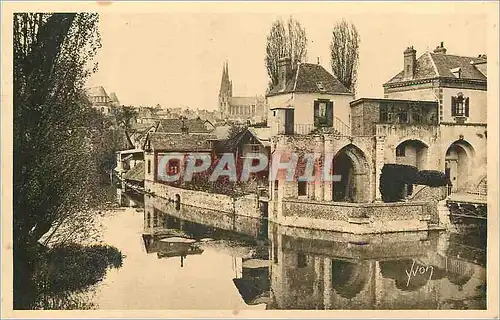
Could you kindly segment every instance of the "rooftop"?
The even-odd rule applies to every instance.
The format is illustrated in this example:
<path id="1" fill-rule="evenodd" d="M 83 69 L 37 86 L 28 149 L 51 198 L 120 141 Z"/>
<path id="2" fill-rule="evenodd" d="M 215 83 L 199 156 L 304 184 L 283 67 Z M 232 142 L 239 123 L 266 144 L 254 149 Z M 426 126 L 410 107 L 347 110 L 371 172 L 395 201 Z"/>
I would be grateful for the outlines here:
<path id="1" fill-rule="evenodd" d="M 108 97 L 109 100 L 109 97 L 105 90 L 102 86 L 94 86 L 96 87 L 91 87 L 86 90 L 88 95 L 91 97 Z"/>
<path id="2" fill-rule="evenodd" d="M 210 151 L 211 149 L 208 140 L 216 138 L 212 135 L 208 134 L 181 134 L 161 133 L 157 132 L 150 134 L 149 140 L 150 138 L 151 147 L 156 150 L 167 151 L 178 151 L 182 152 L 201 151 Z"/>
<path id="3" fill-rule="evenodd" d="M 234 106 L 241 105 L 253 105 L 257 103 L 257 98 L 255 97 L 231 97 L 229 101 L 230 105 Z"/>
<path id="4" fill-rule="evenodd" d="M 324 68 L 320 64 L 300 63 L 292 73 L 292 76 L 288 79 L 284 89 L 279 85 L 274 86 L 269 92 L 267 96 L 296 92 L 305 93 L 339 94 L 352 94 L 342 83 Z"/>
<path id="5" fill-rule="evenodd" d="M 387 102 L 402 103 L 423 104 L 437 104 L 437 102 L 435 101 L 416 100 L 398 99 L 377 98 L 360 98 L 350 102 L 350 106 L 356 105 L 362 102 L 372 101 L 379 102 Z"/>
<path id="6" fill-rule="evenodd" d="M 413 79 L 404 79 L 404 69 L 388 81 L 385 85 L 407 81 L 440 78 L 456 78 L 452 71 L 454 69 L 460 68 L 460 78 L 462 79 L 486 81 L 487 78 L 475 65 L 486 61 L 486 59 L 481 57 L 474 57 L 460 56 L 441 53 L 426 52 L 416 60 L 416 67 Z"/>
<path id="7" fill-rule="evenodd" d="M 128 171 L 127 171 L 123 177 L 125 180 L 140 181 L 144 181 L 145 177 L 145 169 L 144 162 L 139 162 L 132 168 Z"/>
<path id="8" fill-rule="evenodd" d="M 205 121 L 197 118 L 195 119 L 165 119 L 159 120 L 160 122 L 158 127 L 157 132 L 170 133 L 181 133 L 183 132 L 182 128 L 185 127 L 189 133 L 208 133 L 210 132 L 205 125 Z"/>

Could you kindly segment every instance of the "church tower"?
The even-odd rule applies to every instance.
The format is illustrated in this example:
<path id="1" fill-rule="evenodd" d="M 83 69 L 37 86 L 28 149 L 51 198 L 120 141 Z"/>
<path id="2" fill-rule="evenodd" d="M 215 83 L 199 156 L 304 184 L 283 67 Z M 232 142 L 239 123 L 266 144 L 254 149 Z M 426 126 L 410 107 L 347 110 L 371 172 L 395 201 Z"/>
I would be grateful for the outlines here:
<path id="1" fill-rule="evenodd" d="M 229 78 L 228 65 L 227 60 L 223 66 L 223 70 L 220 89 L 219 94 L 219 111 L 222 117 L 225 118 L 229 115 L 229 101 L 232 96 L 232 83 Z"/>

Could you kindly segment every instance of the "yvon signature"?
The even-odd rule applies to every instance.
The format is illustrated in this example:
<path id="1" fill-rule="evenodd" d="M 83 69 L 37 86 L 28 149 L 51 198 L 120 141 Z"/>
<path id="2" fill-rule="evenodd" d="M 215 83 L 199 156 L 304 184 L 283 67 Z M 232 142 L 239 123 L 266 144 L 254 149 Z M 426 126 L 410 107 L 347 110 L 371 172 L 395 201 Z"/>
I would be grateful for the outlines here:
<path id="1" fill-rule="evenodd" d="M 412 276 L 414 277 L 418 274 L 424 275 L 430 271 L 429 276 L 429 280 L 433 279 L 432 278 L 433 272 L 433 265 L 423 266 L 416 265 L 416 261 L 414 259 L 410 270 L 408 272 L 407 268 L 405 271 L 408 277 L 407 284 L 408 287 Z"/>

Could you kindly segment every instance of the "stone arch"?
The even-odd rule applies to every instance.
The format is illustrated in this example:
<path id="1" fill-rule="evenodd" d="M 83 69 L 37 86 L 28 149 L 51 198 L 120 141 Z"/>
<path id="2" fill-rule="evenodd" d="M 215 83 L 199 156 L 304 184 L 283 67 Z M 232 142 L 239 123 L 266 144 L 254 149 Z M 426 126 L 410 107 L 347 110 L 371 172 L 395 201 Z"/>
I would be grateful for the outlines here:
<path id="1" fill-rule="evenodd" d="M 345 202 L 353 202 L 357 203 L 368 202 L 370 194 L 370 188 L 369 167 L 367 159 L 363 151 L 353 144 L 348 144 L 337 152 L 333 160 L 333 164 L 332 166 L 334 174 L 340 176 L 340 181 L 334 181 L 332 191 L 332 198 L 334 201 Z"/>
<path id="2" fill-rule="evenodd" d="M 401 140 L 396 146 L 394 151 L 395 155 L 396 163 L 414 166 L 421 170 L 427 169 L 427 162 L 428 158 L 429 146 L 427 143 L 420 139 L 412 138 L 407 138 Z"/>
<path id="3" fill-rule="evenodd" d="M 461 139 L 462 140 L 457 140 L 450 144 L 445 153 L 445 171 L 450 177 L 452 185 L 452 193 L 467 188 L 471 174 L 474 158 L 475 160 L 475 151 L 471 144 L 465 140 Z"/>

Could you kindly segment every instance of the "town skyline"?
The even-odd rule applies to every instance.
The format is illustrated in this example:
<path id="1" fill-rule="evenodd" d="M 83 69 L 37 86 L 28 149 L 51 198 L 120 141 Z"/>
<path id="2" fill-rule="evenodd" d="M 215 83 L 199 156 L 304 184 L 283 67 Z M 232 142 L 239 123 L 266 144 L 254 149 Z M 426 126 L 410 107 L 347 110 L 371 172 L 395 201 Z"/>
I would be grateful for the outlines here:
<path id="1" fill-rule="evenodd" d="M 101 85 L 111 92 L 116 92 L 121 103 L 126 105 L 151 106 L 158 104 L 165 108 L 187 107 L 197 109 L 217 110 L 217 101 L 224 62 L 228 61 L 230 78 L 233 82 L 233 92 L 235 96 L 247 96 L 264 95 L 269 81 L 264 62 L 266 37 L 273 21 L 280 18 L 286 20 L 291 15 L 283 11 L 274 13 L 196 14 L 168 13 L 146 14 L 150 17 L 145 19 L 143 14 L 136 15 L 102 13 L 100 21 L 102 47 L 96 58 L 100 68 L 87 82 L 88 87 Z M 324 13 L 291 13 L 292 17 L 300 22 L 305 29 L 308 39 L 307 63 L 317 63 L 318 59 L 323 67 L 331 73 L 329 48 L 332 26 L 343 18 L 355 24 L 360 34 L 360 57 L 356 97 L 383 97 L 383 84 L 403 68 L 403 49 L 412 45 L 417 51 L 417 58 L 427 51 L 431 51 L 443 42 L 449 54 L 476 57 L 487 52 L 486 33 L 482 32 L 488 23 L 486 19 L 480 19 L 474 11 L 466 14 L 460 11 L 426 15 L 403 13 L 395 17 L 392 13 L 390 22 L 384 14 L 372 16 L 368 20 L 365 14 L 331 13 L 328 5 Z M 162 37 L 144 37 L 143 31 L 162 29 Z M 126 42 L 135 42 L 135 47 L 126 47 Z"/>

